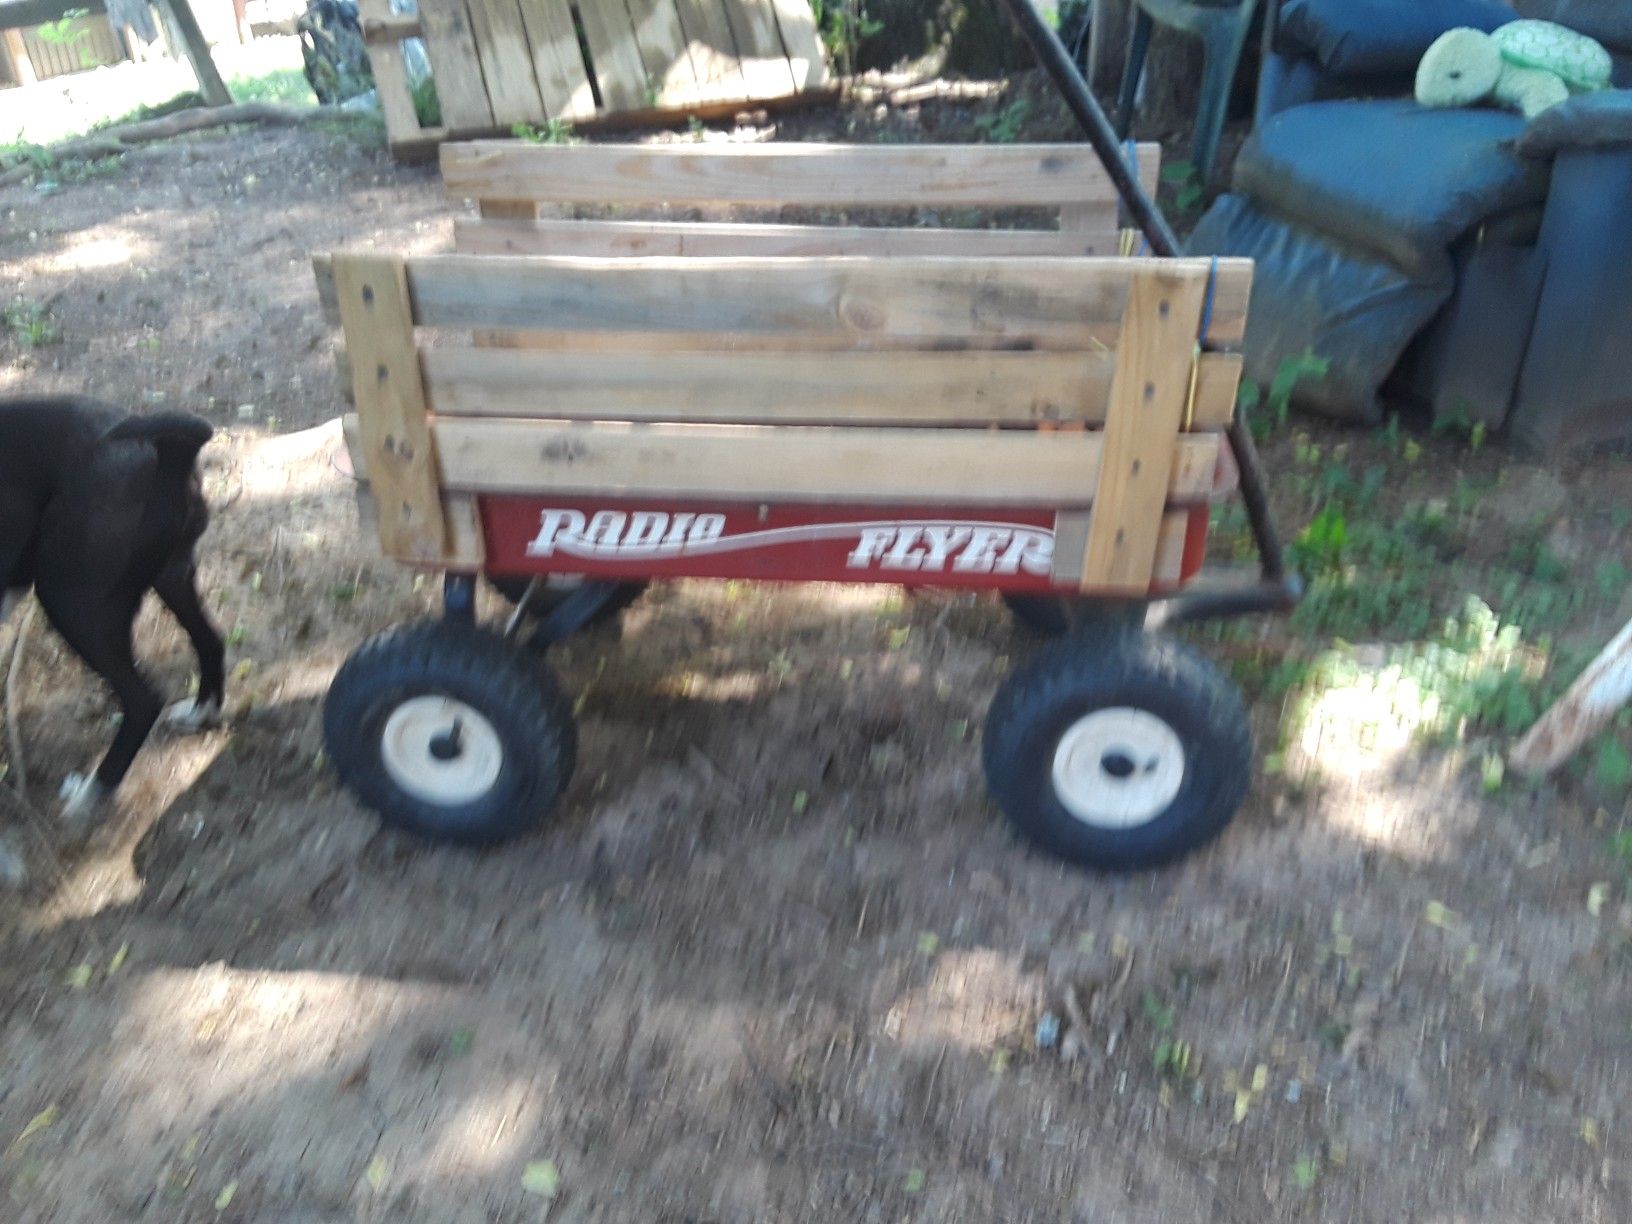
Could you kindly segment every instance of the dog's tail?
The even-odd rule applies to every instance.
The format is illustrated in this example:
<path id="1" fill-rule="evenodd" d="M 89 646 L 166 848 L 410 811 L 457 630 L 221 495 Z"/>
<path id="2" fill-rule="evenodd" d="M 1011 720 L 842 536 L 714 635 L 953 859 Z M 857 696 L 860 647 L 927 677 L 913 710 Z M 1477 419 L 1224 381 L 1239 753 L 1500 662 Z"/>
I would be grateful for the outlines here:
<path id="1" fill-rule="evenodd" d="M 130 417 L 118 424 L 107 436 L 110 440 L 125 440 L 144 441 L 154 445 L 158 452 L 161 469 L 184 470 L 191 468 L 204 445 L 213 437 L 214 428 L 201 418 L 186 413 L 163 413 Z"/>

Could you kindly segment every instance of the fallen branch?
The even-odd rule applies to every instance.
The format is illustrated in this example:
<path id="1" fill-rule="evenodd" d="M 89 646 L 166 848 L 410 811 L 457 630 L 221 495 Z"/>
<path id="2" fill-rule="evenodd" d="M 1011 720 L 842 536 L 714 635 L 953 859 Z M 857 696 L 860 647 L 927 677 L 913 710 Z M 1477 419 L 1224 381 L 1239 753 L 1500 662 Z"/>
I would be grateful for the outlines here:
<path id="1" fill-rule="evenodd" d="M 1508 763 L 1520 773 L 1539 777 L 1559 767 L 1596 733 L 1603 728 L 1632 697 L 1632 621 L 1627 624 L 1564 694 L 1529 730 L 1509 753 Z"/>
<path id="2" fill-rule="evenodd" d="M 120 155 L 136 146 L 193 132 L 231 125 L 252 123 L 282 125 L 301 123 L 323 114 L 322 108 L 299 108 L 260 102 L 246 102 L 217 107 L 191 108 L 155 118 L 135 121 L 49 147 L 45 150 L 53 164 Z M 0 172 L 0 187 L 18 181 L 39 171 L 40 167 L 26 158 Z"/>

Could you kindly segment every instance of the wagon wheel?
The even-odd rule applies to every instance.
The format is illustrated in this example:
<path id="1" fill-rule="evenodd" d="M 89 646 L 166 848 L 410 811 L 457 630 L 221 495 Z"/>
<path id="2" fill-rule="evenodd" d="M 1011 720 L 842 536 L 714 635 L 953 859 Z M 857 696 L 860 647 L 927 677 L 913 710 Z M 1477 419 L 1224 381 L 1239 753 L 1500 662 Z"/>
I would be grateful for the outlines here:
<path id="1" fill-rule="evenodd" d="M 445 621 L 413 624 L 376 635 L 351 655 L 334 678 L 324 706 L 325 747 L 343 783 L 388 824 L 433 839 L 472 844 L 490 843 L 520 833 L 548 817 L 574 770 L 576 731 L 571 708 L 551 674 L 496 633 Z"/>
<path id="2" fill-rule="evenodd" d="M 1247 712 L 1237 687 L 1206 658 L 1178 642 L 1123 629 L 1076 632 L 1041 650 L 1011 675 L 994 696 L 985 730 L 983 756 L 989 789 L 1001 809 L 1022 834 L 1050 853 L 1083 866 L 1119 870 L 1151 867 L 1188 853 L 1218 834 L 1232 819 L 1246 794 L 1252 771 L 1252 741 Z"/>

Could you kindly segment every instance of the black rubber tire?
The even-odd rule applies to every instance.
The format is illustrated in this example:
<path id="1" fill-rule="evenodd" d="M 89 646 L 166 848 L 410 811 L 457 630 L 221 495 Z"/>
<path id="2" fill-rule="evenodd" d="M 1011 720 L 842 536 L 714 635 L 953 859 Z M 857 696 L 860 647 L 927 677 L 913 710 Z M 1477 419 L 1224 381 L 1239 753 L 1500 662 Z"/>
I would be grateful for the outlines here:
<path id="1" fill-rule="evenodd" d="M 993 698 L 984 732 L 983 763 L 991 796 L 1019 832 L 1049 853 L 1081 866 L 1122 872 L 1154 867 L 1188 854 L 1217 835 L 1232 819 L 1248 791 L 1254 766 L 1249 716 L 1238 688 L 1209 659 L 1180 642 L 1127 629 L 1079 632 L 1046 646 L 1011 674 Z M 1076 721 L 1097 710 L 1125 706 L 1148 712 L 1164 721 L 1182 746 L 1184 770 L 1178 791 L 1163 810 L 1143 823 L 1123 829 L 1090 823 L 1067 810 L 1056 791 L 1052 773 L 1056 748 Z"/>
<path id="2" fill-rule="evenodd" d="M 1124 600 L 1097 600 L 1041 595 L 1021 595 L 1004 593 L 1002 597 L 1011 614 L 1024 627 L 1044 637 L 1058 637 L 1082 629 L 1136 628 L 1142 623 L 1146 610 L 1144 603 Z"/>
<path id="3" fill-rule="evenodd" d="M 494 632 L 443 622 L 423 622 L 388 630 L 368 640 L 344 662 L 331 685 L 323 708 L 326 753 L 344 785 L 388 825 L 434 840 L 474 845 L 489 844 L 523 833 L 548 818 L 570 779 L 575 765 L 576 729 L 571 707 L 549 670 Z M 390 776 L 382 756 L 382 737 L 389 714 L 403 702 L 419 696 L 447 696 L 469 705 L 491 723 L 501 742 L 502 760 L 496 782 L 477 800 L 457 806 L 439 805 L 408 792 Z"/>

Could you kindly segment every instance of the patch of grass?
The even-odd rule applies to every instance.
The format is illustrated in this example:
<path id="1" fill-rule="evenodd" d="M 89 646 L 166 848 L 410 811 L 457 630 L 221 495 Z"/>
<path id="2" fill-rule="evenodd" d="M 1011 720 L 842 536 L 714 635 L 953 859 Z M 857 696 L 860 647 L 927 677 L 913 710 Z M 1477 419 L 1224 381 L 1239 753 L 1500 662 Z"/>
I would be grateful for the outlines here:
<path id="1" fill-rule="evenodd" d="M 442 116 L 439 96 L 433 79 L 428 76 L 411 86 L 411 95 L 417 120 L 423 128 L 441 126 Z"/>
<path id="2" fill-rule="evenodd" d="M 318 101 L 302 69 L 297 67 L 280 67 L 254 73 L 234 75 L 226 78 L 225 83 L 235 102 L 262 102 L 298 106 L 316 106 Z"/>
<path id="3" fill-rule="evenodd" d="M 985 140 L 991 143 L 1013 143 L 1019 139 L 1026 124 L 1031 117 L 1033 106 L 1031 99 L 1024 97 L 1017 97 L 999 110 L 979 117 L 975 121 Z"/>
<path id="4" fill-rule="evenodd" d="M 0 324 L 8 334 L 24 347 L 33 348 L 58 343 L 61 339 L 61 331 L 51 319 L 47 308 L 41 304 L 19 299 L 0 310 Z"/>
<path id="5" fill-rule="evenodd" d="M 513 126 L 512 133 L 516 138 L 535 144 L 566 145 L 583 143 L 577 135 L 571 122 L 559 119 L 551 119 L 541 126 L 524 123 L 518 123 Z"/>

